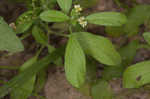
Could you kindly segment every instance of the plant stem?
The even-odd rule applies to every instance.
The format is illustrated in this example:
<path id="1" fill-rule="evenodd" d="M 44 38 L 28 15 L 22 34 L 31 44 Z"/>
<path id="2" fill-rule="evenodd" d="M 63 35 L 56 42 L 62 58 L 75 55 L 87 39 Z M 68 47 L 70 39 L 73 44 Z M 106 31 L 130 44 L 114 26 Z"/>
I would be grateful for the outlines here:
<path id="1" fill-rule="evenodd" d="M 45 45 L 42 45 L 38 51 L 36 53 L 36 57 L 38 57 L 42 51 L 44 49 Z"/>
<path id="2" fill-rule="evenodd" d="M 55 34 L 56 35 L 65 37 L 69 37 L 70 36 L 62 33 L 51 32 L 51 34 Z"/>
<path id="3" fill-rule="evenodd" d="M 69 26 L 69 30 L 72 35 L 72 28 L 73 27 Z"/>
<path id="4" fill-rule="evenodd" d="M 21 37 L 19 38 L 22 40 L 31 35 L 29 34 L 31 33 L 27 33 L 25 34 Z"/>

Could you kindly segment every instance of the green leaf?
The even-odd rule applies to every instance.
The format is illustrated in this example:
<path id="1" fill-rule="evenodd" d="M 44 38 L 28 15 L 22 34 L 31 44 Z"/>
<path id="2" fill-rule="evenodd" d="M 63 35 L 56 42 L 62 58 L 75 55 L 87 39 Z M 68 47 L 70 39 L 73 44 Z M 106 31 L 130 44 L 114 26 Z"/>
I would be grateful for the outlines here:
<path id="1" fill-rule="evenodd" d="M 145 32 L 143 35 L 144 38 L 149 45 L 150 45 L 150 32 Z"/>
<path id="2" fill-rule="evenodd" d="M 55 47 L 53 47 L 53 46 L 49 44 L 48 46 L 47 44 L 48 52 L 49 53 L 51 53 L 55 51 Z"/>
<path id="3" fill-rule="evenodd" d="M 53 10 L 47 10 L 49 11 L 45 11 L 40 14 L 41 21 L 42 20 L 48 22 L 64 22 L 70 19 L 69 18 L 69 17 L 63 13 L 59 11 Z"/>
<path id="4" fill-rule="evenodd" d="M 14 53 L 15 52 L 19 52 L 24 50 L 24 48 L 21 42 L 14 32 L 13 31 L 3 19 L 4 18 L 0 17 L 0 36 L 1 34 L 0 39 L 0 50 L 2 51 L 6 51 Z"/>
<path id="5" fill-rule="evenodd" d="M 112 99 L 113 98 L 113 94 L 111 88 L 108 83 L 109 82 L 103 81 L 105 80 L 102 80 L 98 81 L 94 86 L 93 84 L 92 91 L 92 95 L 93 99 Z"/>
<path id="6" fill-rule="evenodd" d="M 121 77 L 125 68 L 126 67 L 130 65 L 133 61 L 135 56 L 136 56 L 136 52 L 140 45 L 138 41 L 136 40 L 134 40 L 129 43 L 130 44 L 125 45 L 118 50 L 122 58 L 122 63 L 119 65 L 115 67 L 104 67 L 104 69 L 102 73 L 102 77 L 106 80 L 110 80 L 115 77 L 116 78 Z"/>
<path id="7" fill-rule="evenodd" d="M 124 73 L 123 78 L 123 84 L 124 88 L 138 88 L 145 84 L 146 84 L 150 83 L 150 61 L 143 61 L 145 62 L 141 62 L 133 65 L 127 68 Z"/>
<path id="8" fill-rule="evenodd" d="M 32 16 L 33 12 L 34 11 L 28 11 L 24 13 L 20 16 L 18 18 L 16 22 L 16 33 L 24 33 L 25 32 L 32 26 L 33 22 L 33 17 L 32 19 L 33 15 Z"/>
<path id="9" fill-rule="evenodd" d="M 66 13 L 68 13 L 72 5 L 72 0 L 57 0 L 57 2 L 62 10 Z"/>
<path id="10" fill-rule="evenodd" d="M 126 23 L 127 20 L 125 15 L 117 12 L 102 12 L 100 13 L 95 13 L 90 15 L 86 17 L 86 20 L 90 23 L 99 25 L 110 26 L 120 26 Z"/>
<path id="11" fill-rule="evenodd" d="M 26 99 L 31 95 L 34 88 L 34 85 L 36 78 L 35 74 L 34 76 L 32 76 L 31 75 L 30 80 L 26 81 L 21 87 L 17 88 L 14 88 L 16 89 L 11 92 L 11 99 Z M 30 59 L 21 66 L 20 71 L 21 72 L 25 71 L 27 67 L 28 68 L 29 66 L 33 66 L 31 65 L 33 64 L 37 61 L 37 57 L 34 57 Z"/>
<path id="12" fill-rule="evenodd" d="M 48 38 L 44 33 L 44 32 L 40 27 L 36 26 L 34 26 L 32 30 L 32 34 L 35 40 L 39 43 L 43 45 L 47 45 L 48 43 Z"/>
<path id="13" fill-rule="evenodd" d="M 115 49 L 112 43 L 111 42 L 111 41 L 104 37 L 91 34 L 92 33 L 82 32 L 78 32 L 80 33 L 75 33 L 76 36 L 85 52 L 89 55 L 93 57 L 98 61 L 104 64 L 109 65 L 117 65 L 121 63 L 121 58 L 119 54 Z"/>
<path id="14" fill-rule="evenodd" d="M 124 31 L 130 36 L 137 34 L 139 30 L 139 26 L 143 24 L 144 24 L 144 22 L 148 20 L 150 16 L 149 9 L 150 11 L 150 5 L 138 5 L 133 8 L 129 10 L 131 11 L 128 13 L 128 20 L 124 28 Z"/>
<path id="15" fill-rule="evenodd" d="M 55 51 L 49 55 L 48 55 L 35 63 L 29 67 L 24 71 L 22 72 L 18 75 L 13 78 L 5 84 L 4 85 L 0 87 L 0 98 L 4 97 L 6 95 L 10 92 L 16 89 L 17 88 L 21 87 L 26 81 L 30 80 L 32 76 L 36 75 L 36 73 L 37 73 L 42 69 L 47 66 L 48 66 L 48 64 L 55 60 L 61 55 L 63 55 L 62 50 L 64 50 L 64 46 L 60 47 L 62 48 L 59 48 Z"/>
<path id="16" fill-rule="evenodd" d="M 65 71 L 67 79 L 73 86 L 78 88 L 82 85 L 84 84 L 86 72 L 86 62 L 84 52 L 83 52 L 81 47 L 76 38 L 74 35 L 71 35 L 68 42 L 65 55 Z"/>
<path id="17" fill-rule="evenodd" d="M 61 56 L 56 60 L 52 62 L 57 66 L 63 66 L 63 61 L 61 57 Z M 48 49 L 48 51 L 51 55 L 52 52 L 56 50 L 55 47 L 54 47 L 51 45 L 47 45 Z"/>
<path id="18" fill-rule="evenodd" d="M 139 41 L 135 40 L 132 41 L 128 44 L 124 46 L 119 49 L 119 52 L 122 58 L 122 65 L 126 66 L 130 65 L 133 61 L 133 60 L 136 55 L 137 50 L 139 47 L 140 46 Z"/>

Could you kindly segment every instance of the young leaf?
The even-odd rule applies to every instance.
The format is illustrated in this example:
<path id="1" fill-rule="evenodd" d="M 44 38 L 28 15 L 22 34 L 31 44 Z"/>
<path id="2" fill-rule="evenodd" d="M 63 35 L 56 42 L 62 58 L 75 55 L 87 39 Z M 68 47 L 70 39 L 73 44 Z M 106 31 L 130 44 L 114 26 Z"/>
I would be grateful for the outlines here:
<path id="1" fill-rule="evenodd" d="M 37 26 L 34 26 L 32 30 L 32 34 L 35 40 L 39 43 L 43 45 L 47 45 L 48 43 L 48 38 L 47 37 L 42 30 L 43 29 L 39 29 L 41 28 Z"/>
<path id="2" fill-rule="evenodd" d="M 101 36 L 97 36 L 90 33 L 84 32 L 78 32 L 80 33 L 76 33 L 77 38 L 79 41 L 82 47 L 87 54 L 93 57 L 98 61 L 104 64 L 109 65 L 117 65 L 121 63 L 121 58 L 119 54 L 115 49 L 112 43 L 106 38 Z"/>
<path id="3" fill-rule="evenodd" d="M 45 11 L 40 14 L 41 21 L 42 20 L 48 22 L 63 22 L 69 20 L 69 17 L 63 13 L 59 11 L 53 10 L 47 10 L 49 11 Z"/>
<path id="4" fill-rule="evenodd" d="M 33 77 L 32 75 L 30 80 L 25 82 L 21 87 L 17 88 L 14 88 L 16 89 L 12 91 L 11 95 L 11 99 L 26 99 L 31 95 L 34 88 L 34 85 L 36 78 L 35 74 Z M 34 57 L 30 59 L 21 66 L 20 71 L 21 72 L 25 70 L 27 69 L 25 68 L 29 68 L 28 67 L 33 65 L 31 64 L 33 64 L 37 61 L 37 57 Z"/>
<path id="5" fill-rule="evenodd" d="M 100 12 L 102 13 L 98 13 L 92 14 L 86 17 L 86 20 L 90 23 L 99 25 L 110 26 L 120 26 L 126 23 L 127 19 L 125 15 L 117 12 Z"/>
<path id="6" fill-rule="evenodd" d="M 86 72 L 86 65 L 84 52 L 83 52 L 81 47 L 76 38 L 74 35 L 71 35 L 68 42 L 65 55 L 65 71 L 67 79 L 73 86 L 78 88 L 83 84 L 84 84 Z"/>
<path id="7" fill-rule="evenodd" d="M 93 85 L 92 90 L 92 95 L 93 99 L 112 99 L 113 98 L 113 94 L 111 88 L 108 83 L 108 82 L 105 81 L 105 80 L 101 80 L 96 83 L 98 84 Z"/>
<path id="8" fill-rule="evenodd" d="M 16 22 L 16 28 L 17 26 L 16 31 L 16 33 L 24 33 L 26 31 L 32 26 L 33 22 L 32 15 L 33 17 L 32 13 L 33 15 L 33 11 L 28 11 L 24 13 L 20 16 L 18 18 Z"/>
<path id="9" fill-rule="evenodd" d="M 57 2 L 62 10 L 66 13 L 68 13 L 72 5 L 72 0 L 57 0 Z"/>
<path id="10" fill-rule="evenodd" d="M 0 50 L 3 51 L 13 52 L 11 53 L 15 52 L 19 52 L 24 50 L 24 48 L 21 42 L 18 37 L 17 37 L 13 31 L 3 19 L 4 18 L 0 17 L 0 36 L 1 34 L 0 39 Z"/>
<path id="11" fill-rule="evenodd" d="M 150 83 L 150 77 L 149 79 L 150 73 L 150 61 L 143 61 L 145 62 L 141 62 L 131 66 L 126 69 L 123 76 L 123 86 L 126 88 L 137 88 L 142 86 L 142 85 Z"/>
<path id="12" fill-rule="evenodd" d="M 143 35 L 144 39 L 146 40 L 149 45 L 150 45 L 150 32 L 145 32 Z"/>
<path id="13" fill-rule="evenodd" d="M 130 65 L 133 61 L 133 60 L 136 55 L 137 50 L 140 45 L 139 41 L 138 40 L 134 40 L 132 41 L 128 44 L 124 46 L 119 49 L 119 52 L 122 58 L 122 65 L 126 66 Z"/>

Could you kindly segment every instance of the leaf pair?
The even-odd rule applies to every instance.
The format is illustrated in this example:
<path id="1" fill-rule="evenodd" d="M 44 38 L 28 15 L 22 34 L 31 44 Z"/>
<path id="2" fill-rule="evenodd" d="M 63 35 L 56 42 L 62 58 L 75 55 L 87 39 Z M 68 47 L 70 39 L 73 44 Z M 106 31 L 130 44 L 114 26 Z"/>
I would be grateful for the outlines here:
<path id="1" fill-rule="evenodd" d="M 120 26 L 126 23 L 127 19 L 126 18 L 123 14 L 115 12 L 102 12 L 100 13 L 95 13 L 90 15 L 86 17 L 86 19 L 88 22 L 89 23 L 98 25 L 111 26 Z M 47 10 L 49 11 L 45 11 L 40 14 L 40 18 L 44 21 L 49 22 L 64 22 L 69 20 L 70 19 L 67 15 L 62 12 L 54 10 Z"/>
<path id="2" fill-rule="evenodd" d="M 65 59 L 65 69 L 67 80 L 74 86 L 78 88 L 83 84 L 84 84 L 86 72 L 86 65 L 84 52 L 89 55 L 96 59 L 98 61 L 104 64 L 111 65 L 116 65 L 121 63 L 121 59 L 119 54 L 116 51 L 111 42 L 107 39 L 103 37 L 94 35 L 86 32 L 78 32 L 80 33 L 75 33 L 70 36 L 66 50 Z"/>

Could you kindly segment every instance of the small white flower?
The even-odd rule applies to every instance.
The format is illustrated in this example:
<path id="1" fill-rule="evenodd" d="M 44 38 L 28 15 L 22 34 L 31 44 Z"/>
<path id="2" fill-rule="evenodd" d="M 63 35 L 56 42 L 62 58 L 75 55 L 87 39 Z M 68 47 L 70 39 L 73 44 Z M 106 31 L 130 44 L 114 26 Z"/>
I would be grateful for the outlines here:
<path id="1" fill-rule="evenodd" d="M 9 25 L 12 29 L 16 30 L 16 26 L 15 23 L 10 23 Z"/>
<path id="2" fill-rule="evenodd" d="M 78 21 L 80 22 L 85 20 L 85 17 L 83 16 L 79 18 Z"/>
<path id="3" fill-rule="evenodd" d="M 87 26 L 87 21 L 84 21 L 80 23 L 83 28 Z"/>
<path id="4" fill-rule="evenodd" d="M 82 11 L 82 9 L 80 5 L 74 5 L 75 10 L 77 13 Z"/>
<path id="5" fill-rule="evenodd" d="M 86 25 L 87 27 L 87 21 L 85 20 L 85 16 L 84 18 L 83 16 L 79 18 L 78 21 L 80 25 L 84 28 Z"/>

